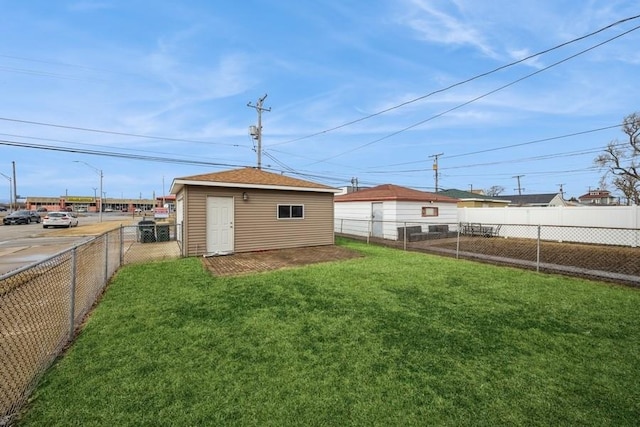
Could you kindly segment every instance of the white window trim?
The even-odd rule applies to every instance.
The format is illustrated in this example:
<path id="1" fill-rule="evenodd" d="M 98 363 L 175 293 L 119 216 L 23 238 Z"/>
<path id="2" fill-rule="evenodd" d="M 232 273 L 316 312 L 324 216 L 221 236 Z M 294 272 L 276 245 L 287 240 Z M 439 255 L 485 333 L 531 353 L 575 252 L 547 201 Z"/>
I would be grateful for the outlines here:
<path id="1" fill-rule="evenodd" d="M 285 203 L 282 204 L 277 204 L 276 213 L 276 218 L 279 220 L 286 220 L 284 221 L 293 220 L 303 220 L 305 217 L 305 204 Z M 295 206 L 299 206 L 302 207 L 302 217 L 293 217 L 283 218 L 279 216 L 281 206 L 288 206 L 291 208 Z"/>
<path id="2" fill-rule="evenodd" d="M 439 215 L 439 207 L 435 206 L 422 206 L 421 211 L 421 217 L 438 217 Z M 429 211 L 431 211 L 435 214 L 432 215 L 428 214 Z"/>

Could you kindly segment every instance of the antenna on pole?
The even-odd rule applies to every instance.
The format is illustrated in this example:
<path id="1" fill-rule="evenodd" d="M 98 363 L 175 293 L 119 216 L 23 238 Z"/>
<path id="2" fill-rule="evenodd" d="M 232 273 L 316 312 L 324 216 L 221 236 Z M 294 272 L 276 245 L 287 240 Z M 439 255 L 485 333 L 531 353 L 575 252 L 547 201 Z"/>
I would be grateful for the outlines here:
<path id="1" fill-rule="evenodd" d="M 267 93 L 263 97 L 258 99 L 256 105 L 252 105 L 251 102 L 247 103 L 247 106 L 256 109 L 258 117 L 257 126 L 249 126 L 249 133 L 252 137 L 254 139 L 258 141 L 257 152 L 257 168 L 261 170 L 261 164 L 262 128 L 262 124 L 261 117 L 263 111 L 271 112 L 271 108 L 264 108 L 263 103 L 267 96 Z"/>
<path id="2" fill-rule="evenodd" d="M 435 175 L 435 192 L 438 192 L 438 158 L 444 154 L 445 153 L 440 153 L 433 155 L 429 156 L 429 158 L 434 158 L 433 168 Z"/>

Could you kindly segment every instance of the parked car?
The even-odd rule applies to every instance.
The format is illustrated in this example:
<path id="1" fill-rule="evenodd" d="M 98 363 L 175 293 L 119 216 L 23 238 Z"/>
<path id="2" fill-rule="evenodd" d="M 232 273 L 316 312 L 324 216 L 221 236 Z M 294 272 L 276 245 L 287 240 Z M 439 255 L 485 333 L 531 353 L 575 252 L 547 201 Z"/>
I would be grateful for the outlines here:
<path id="1" fill-rule="evenodd" d="M 37 208 L 36 212 L 46 212 L 48 211 L 47 208 L 43 207 L 38 207 L 40 208 Z"/>
<path id="2" fill-rule="evenodd" d="M 35 212 L 26 210 L 18 210 L 8 215 L 3 218 L 3 225 L 20 224 L 28 224 L 32 222 L 40 223 L 41 219 L 39 215 Z"/>
<path id="3" fill-rule="evenodd" d="M 43 218 L 42 222 L 43 228 L 56 227 L 66 227 L 66 228 L 78 226 L 79 221 L 77 217 L 73 213 L 67 212 L 50 212 Z"/>
<path id="4" fill-rule="evenodd" d="M 113 212 L 113 209 L 111 208 L 106 208 L 105 207 L 104 212 L 108 213 L 109 212 Z"/>
<path id="5" fill-rule="evenodd" d="M 0 211 L 7 211 L 7 208 L 5 207 L 0 207 Z"/>

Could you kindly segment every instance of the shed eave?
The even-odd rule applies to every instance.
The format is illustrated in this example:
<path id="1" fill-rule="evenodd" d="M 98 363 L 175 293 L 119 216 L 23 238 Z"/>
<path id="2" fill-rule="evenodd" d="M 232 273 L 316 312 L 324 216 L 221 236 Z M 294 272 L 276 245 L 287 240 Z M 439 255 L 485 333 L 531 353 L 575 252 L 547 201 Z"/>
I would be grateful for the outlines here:
<path id="1" fill-rule="evenodd" d="M 303 187 L 270 185 L 265 184 L 245 183 L 216 182 L 212 181 L 186 180 L 176 179 L 172 184 L 170 194 L 177 194 L 184 186 L 189 185 L 204 187 L 222 187 L 231 188 L 254 189 L 274 190 L 283 191 L 297 191 L 323 193 L 331 193 L 335 194 L 340 192 L 342 190 L 335 188 Z"/>

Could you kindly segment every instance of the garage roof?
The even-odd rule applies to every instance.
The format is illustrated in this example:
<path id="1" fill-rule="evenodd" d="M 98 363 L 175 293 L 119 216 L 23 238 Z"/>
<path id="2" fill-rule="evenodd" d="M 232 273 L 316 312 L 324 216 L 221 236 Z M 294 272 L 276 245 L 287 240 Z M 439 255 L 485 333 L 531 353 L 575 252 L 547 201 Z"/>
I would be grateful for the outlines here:
<path id="1" fill-rule="evenodd" d="M 186 185 L 208 186 L 215 187 L 227 187 L 261 189 L 271 189 L 293 191 L 328 192 L 336 193 L 341 190 L 329 186 L 295 178 L 290 177 L 282 174 L 274 173 L 255 168 L 248 167 L 244 168 L 177 178 L 174 179 L 171 188 L 171 193 L 176 194 Z"/>
<path id="2" fill-rule="evenodd" d="M 391 184 L 386 184 L 354 192 L 344 195 L 336 196 L 335 202 L 371 201 L 383 201 L 387 200 L 406 201 L 429 202 L 457 203 L 457 199 L 443 195 L 429 192 L 425 192 Z"/>

